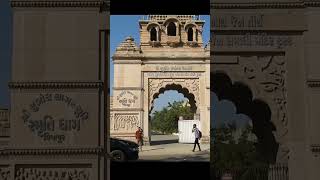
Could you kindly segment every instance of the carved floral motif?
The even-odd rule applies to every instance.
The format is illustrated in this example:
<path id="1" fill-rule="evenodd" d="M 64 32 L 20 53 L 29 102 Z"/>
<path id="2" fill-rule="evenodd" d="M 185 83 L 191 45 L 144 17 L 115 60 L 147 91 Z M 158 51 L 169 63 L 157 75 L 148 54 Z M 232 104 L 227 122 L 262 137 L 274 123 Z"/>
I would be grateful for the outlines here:
<path id="1" fill-rule="evenodd" d="M 285 78 L 286 74 L 285 67 L 285 61 L 283 56 L 257 56 L 255 62 L 251 62 L 244 65 L 243 69 L 245 74 L 248 79 L 252 80 L 265 92 L 271 95 L 274 102 L 277 107 L 276 109 L 278 110 L 277 115 L 278 119 L 282 122 L 285 127 L 287 126 L 286 99 L 286 93 Z M 286 131 L 287 133 L 287 128 Z"/>
<path id="2" fill-rule="evenodd" d="M 278 136 L 283 138 L 288 132 L 288 124 L 287 109 L 286 105 L 287 101 L 286 92 L 287 92 L 286 87 L 286 79 L 285 60 L 284 56 L 255 56 L 253 61 L 248 61 L 244 62 L 243 70 L 246 78 L 254 82 L 258 89 L 262 89 L 264 96 L 272 99 L 273 105 L 271 103 L 270 105 L 275 112 L 271 112 L 276 115 L 276 121 L 281 122 L 282 125 L 281 128 L 277 128 Z M 280 150 L 281 155 L 280 155 L 282 159 L 286 159 L 289 154 L 288 148 L 283 145 Z"/>
<path id="3" fill-rule="evenodd" d="M 122 113 L 124 114 L 116 113 L 113 115 L 112 113 L 111 118 L 111 130 L 114 131 L 118 131 L 133 132 L 136 130 L 137 126 L 141 126 L 141 123 L 138 114 L 128 114 Z"/>
<path id="4" fill-rule="evenodd" d="M 10 170 L 9 166 L 0 166 L 0 179 L 3 180 L 11 180 L 10 171 Z"/>

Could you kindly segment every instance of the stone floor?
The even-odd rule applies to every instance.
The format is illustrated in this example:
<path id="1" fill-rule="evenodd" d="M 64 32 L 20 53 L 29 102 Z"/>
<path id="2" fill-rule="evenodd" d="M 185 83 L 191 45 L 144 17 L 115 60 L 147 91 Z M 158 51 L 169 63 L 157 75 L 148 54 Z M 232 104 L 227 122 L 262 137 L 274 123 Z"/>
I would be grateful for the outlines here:
<path id="1" fill-rule="evenodd" d="M 148 146 L 143 146 L 143 150 L 139 154 L 139 160 L 146 160 L 169 161 L 210 161 L 210 144 L 200 144 L 201 146 L 202 151 L 198 151 L 197 147 L 195 152 L 192 152 L 193 146 L 193 144 L 182 144 L 178 143 L 178 141 L 177 136 L 169 135 L 155 135 L 157 136 L 152 136 L 152 143 L 154 145 Z"/>

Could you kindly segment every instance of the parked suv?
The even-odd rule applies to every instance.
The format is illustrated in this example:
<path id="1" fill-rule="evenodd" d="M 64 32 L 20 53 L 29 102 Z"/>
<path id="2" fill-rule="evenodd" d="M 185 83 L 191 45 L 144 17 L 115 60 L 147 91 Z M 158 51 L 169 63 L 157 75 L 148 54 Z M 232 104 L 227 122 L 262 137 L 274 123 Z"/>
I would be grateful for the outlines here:
<path id="1" fill-rule="evenodd" d="M 110 146 L 111 144 L 110 152 L 111 156 L 115 159 L 112 160 L 118 161 L 137 160 L 139 157 L 139 145 L 136 143 L 131 141 L 114 138 L 110 138 Z"/>

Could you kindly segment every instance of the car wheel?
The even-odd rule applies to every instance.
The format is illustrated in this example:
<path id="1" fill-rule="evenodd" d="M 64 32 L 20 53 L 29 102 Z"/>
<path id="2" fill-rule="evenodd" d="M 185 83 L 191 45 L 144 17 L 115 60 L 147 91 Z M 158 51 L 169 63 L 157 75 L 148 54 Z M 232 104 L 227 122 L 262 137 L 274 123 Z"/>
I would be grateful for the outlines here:
<path id="1" fill-rule="evenodd" d="M 125 161 L 126 159 L 125 153 L 120 150 L 115 150 L 110 153 L 113 158 L 114 161 Z"/>

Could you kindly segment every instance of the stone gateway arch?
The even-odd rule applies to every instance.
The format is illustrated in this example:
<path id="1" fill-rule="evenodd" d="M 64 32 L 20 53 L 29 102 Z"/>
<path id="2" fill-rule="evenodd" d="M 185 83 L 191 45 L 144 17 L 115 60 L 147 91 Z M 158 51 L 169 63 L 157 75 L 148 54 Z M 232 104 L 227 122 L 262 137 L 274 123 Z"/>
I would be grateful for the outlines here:
<path id="1" fill-rule="evenodd" d="M 188 98 L 192 109 L 200 118 L 200 124 L 203 135 L 202 142 L 209 142 L 210 124 L 210 53 L 209 45 L 204 47 L 202 39 L 202 30 L 205 22 L 199 19 L 199 16 L 185 15 L 151 15 L 139 21 L 140 29 L 140 45 L 139 47 L 131 36 L 127 37 L 117 48 L 113 56 L 114 70 L 114 84 L 111 110 L 110 114 L 111 118 L 110 126 L 111 130 L 111 136 L 134 140 L 135 133 L 137 126 L 141 126 L 144 130 L 146 144 L 150 143 L 151 138 L 150 123 L 150 114 L 152 110 L 154 101 L 160 94 L 167 90 L 176 90 Z"/>

